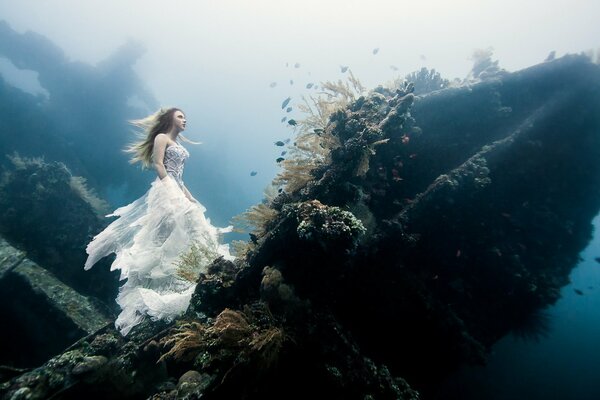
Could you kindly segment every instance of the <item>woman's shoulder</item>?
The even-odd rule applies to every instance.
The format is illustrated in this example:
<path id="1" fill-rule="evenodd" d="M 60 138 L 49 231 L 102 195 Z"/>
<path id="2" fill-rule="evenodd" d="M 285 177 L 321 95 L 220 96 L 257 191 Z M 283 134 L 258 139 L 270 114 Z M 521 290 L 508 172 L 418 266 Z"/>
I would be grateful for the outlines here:
<path id="1" fill-rule="evenodd" d="M 169 141 L 169 137 L 164 133 L 161 133 L 157 134 L 154 140 L 154 143 L 168 143 Z"/>
<path id="2" fill-rule="evenodd" d="M 154 140 L 154 146 L 157 147 L 165 147 L 165 148 L 169 147 L 174 144 L 174 143 L 168 135 L 164 133 L 158 133 Z"/>

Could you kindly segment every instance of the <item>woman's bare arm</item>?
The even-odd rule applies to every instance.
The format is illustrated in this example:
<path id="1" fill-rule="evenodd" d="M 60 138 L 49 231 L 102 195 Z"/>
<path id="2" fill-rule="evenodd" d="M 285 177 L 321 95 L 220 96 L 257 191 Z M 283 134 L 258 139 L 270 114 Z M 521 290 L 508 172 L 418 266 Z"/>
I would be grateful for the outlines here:
<path id="1" fill-rule="evenodd" d="M 167 175 L 167 173 L 163 163 L 165 151 L 168 143 L 168 137 L 164 134 L 158 134 L 154 141 L 153 153 L 154 167 L 160 179 L 164 179 Z"/>
<path id="2" fill-rule="evenodd" d="M 189 200 L 193 202 L 197 202 L 197 201 L 191 194 L 185 186 L 183 186 L 183 189 L 184 193 Z"/>

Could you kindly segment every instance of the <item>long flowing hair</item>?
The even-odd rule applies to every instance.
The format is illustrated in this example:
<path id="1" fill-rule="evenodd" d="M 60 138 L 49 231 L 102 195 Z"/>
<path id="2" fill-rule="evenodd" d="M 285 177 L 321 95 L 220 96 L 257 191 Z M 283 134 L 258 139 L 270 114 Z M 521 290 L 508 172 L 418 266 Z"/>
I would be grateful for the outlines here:
<path id="1" fill-rule="evenodd" d="M 133 164 L 139 162 L 146 168 L 150 168 L 153 162 L 152 158 L 155 138 L 160 133 L 165 133 L 171 130 L 173 126 L 173 116 L 176 111 L 184 111 L 176 107 L 162 108 L 156 112 L 142 119 L 127 121 L 140 130 L 135 133 L 139 139 L 126 147 L 124 151 L 134 155 L 129 161 Z M 194 144 L 201 144 L 198 142 L 194 142 L 186 138 L 181 133 L 178 135 L 183 141 Z"/>

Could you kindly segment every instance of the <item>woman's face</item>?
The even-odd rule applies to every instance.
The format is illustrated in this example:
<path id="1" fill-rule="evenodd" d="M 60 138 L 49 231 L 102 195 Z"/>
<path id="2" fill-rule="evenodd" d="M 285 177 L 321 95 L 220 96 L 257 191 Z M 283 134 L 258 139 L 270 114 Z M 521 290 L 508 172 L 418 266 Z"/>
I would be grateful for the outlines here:
<path id="1" fill-rule="evenodd" d="M 173 117 L 173 121 L 175 129 L 179 131 L 184 131 L 186 126 L 186 119 L 184 113 L 178 110 L 174 112 Z"/>

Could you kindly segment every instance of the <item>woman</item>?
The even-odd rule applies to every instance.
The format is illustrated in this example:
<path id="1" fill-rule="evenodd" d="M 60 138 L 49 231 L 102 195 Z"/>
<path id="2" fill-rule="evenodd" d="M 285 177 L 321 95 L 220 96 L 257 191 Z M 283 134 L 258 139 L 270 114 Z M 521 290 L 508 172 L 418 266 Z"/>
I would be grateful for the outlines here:
<path id="1" fill-rule="evenodd" d="M 206 267 L 215 257 L 222 256 L 231 259 L 227 245 L 219 245 L 220 233 L 231 231 L 231 227 L 222 229 L 214 227 L 204 215 L 205 208 L 193 197 L 185 186 L 182 179 L 184 163 L 189 156 L 188 151 L 178 142 L 186 125 L 185 114 L 179 109 L 170 107 L 141 120 L 131 121 L 134 125 L 143 129 L 142 140 L 130 146 L 126 151 L 133 153 L 132 163 L 140 162 L 146 167 L 154 166 L 158 176 L 144 196 L 132 203 L 118 209 L 108 216 L 119 217 L 89 243 L 86 250 L 89 255 L 84 268 L 89 269 L 101 258 L 111 253 L 117 254 L 110 270 L 121 269 L 120 280 L 128 280 L 121 286 L 116 300 L 122 310 L 115 324 L 124 336 L 148 315 L 154 320 L 162 319 L 171 320 L 186 311 L 196 283 L 182 278 L 179 269 L 182 265 L 182 256 L 192 251 L 201 268 Z"/>

